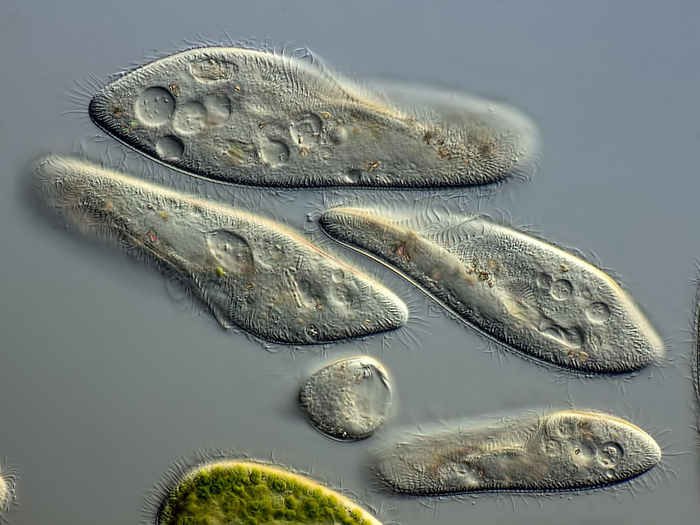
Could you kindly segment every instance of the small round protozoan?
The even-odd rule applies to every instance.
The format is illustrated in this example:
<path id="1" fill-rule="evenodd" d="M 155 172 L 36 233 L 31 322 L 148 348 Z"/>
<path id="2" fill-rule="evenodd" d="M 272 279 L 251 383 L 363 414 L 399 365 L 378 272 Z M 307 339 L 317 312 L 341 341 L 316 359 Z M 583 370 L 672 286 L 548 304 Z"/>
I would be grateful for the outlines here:
<path id="1" fill-rule="evenodd" d="M 538 150 L 536 127 L 516 109 L 474 97 L 461 97 L 458 103 L 433 103 L 433 91 L 422 97 L 408 97 L 410 102 L 404 106 L 335 74 L 317 60 L 309 61 L 272 52 L 240 48 L 211 47 L 184 51 L 155 60 L 119 77 L 99 91 L 91 100 L 88 113 L 97 126 L 133 149 L 186 173 L 221 182 L 267 187 L 319 187 L 352 186 L 371 188 L 411 188 L 456 187 L 485 184 L 532 172 Z M 166 155 L 158 145 L 164 136 L 173 136 L 188 145 L 182 155 Z M 245 151 L 231 150 L 231 144 L 245 144 Z M 222 104 L 207 104 L 214 96 L 226 101 Z"/>
<path id="2" fill-rule="evenodd" d="M 322 344 L 392 330 L 405 324 L 408 314 L 405 304 L 391 291 L 320 250 L 297 233 L 277 223 L 233 207 L 171 191 L 150 183 L 80 161 L 55 157 L 50 157 L 39 162 L 34 174 L 35 188 L 43 202 L 76 229 L 95 232 L 117 240 L 122 248 L 131 256 L 151 262 L 172 280 L 185 287 L 194 299 L 209 309 L 224 328 L 237 327 L 263 340 L 289 344 Z M 346 277 L 340 281 L 333 278 L 340 273 Z"/>
<path id="3" fill-rule="evenodd" d="M 167 489 L 162 500 L 154 502 L 157 506 L 155 525 L 214 524 L 272 524 L 283 523 L 321 525 L 343 524 L 348 525 L 382 525 L 373 515 L 349 498 L 313 480 L 282 467 L 250 461 L 229 460 L 206 464 L 192 470 Z"/>
<path id="4" fill-rule="evenodd" d="M 380 216 L 369 210 L 339 207 L 328 210 L 320 217 L 320 226 L 330 237 L 392 268 L 471 327 L 508 348 L 549 363 L 575 370 L 594 373 L 624 373 L 642 369 L 664 353 L 664 344 L 643 312 L 613 279 L 591 264 L 549 243 L 482 217 L 453 217 L 442 224 L 432 223 L 424 232 L 406 228 L 399 222 Z"/>
<path id="5" fill-rule="evenodd" d="M 324 367 L 309 376 L 301 388 L 299 399 L 301 408 L 313 426 L 327 436 L 344 441 L 355 441 L 368 437 L 383 424 L 392 401 L 392 389 L 388 375 L 380 363 L 372 358 L 363 356 L 339 360 Z"/>
<path id="6" fill-rule="evenodd" d="M 380 479 L 393 491 L 415 495 L 434 495 L 486 491 L 523 491 L 554 492 L 606 486 L 626 481 L 642 474 L 654 467 L 661 459 L 661 451 L 655 440 L 635 425 L 616 417 L 590 412 L 565 411 L 542 415 L 506 418 L 490 425 L 460 424 L 447 429 L 423 432 L 413 437 L 402 436 L 399 442 L 376 452 L 374 468 Z"/>

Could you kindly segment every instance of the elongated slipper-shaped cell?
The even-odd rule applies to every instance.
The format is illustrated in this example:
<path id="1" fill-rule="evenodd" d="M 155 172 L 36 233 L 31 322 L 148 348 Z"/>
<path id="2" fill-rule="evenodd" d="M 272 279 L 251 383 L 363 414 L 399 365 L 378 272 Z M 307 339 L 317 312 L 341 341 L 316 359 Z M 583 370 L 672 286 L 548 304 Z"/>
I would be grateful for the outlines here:
<path id="1" fill-rule="evenodd" d="M 124 250 L 133 256 L 153 262 L 166 275 L 185 287 L 195 298 L 208 307 L 223 327 L 238 327 L 266 341 L 294 344 L 317 344 L 364 336 L 401 327 L 407 320 L 407 307 L 390 291 L 314 246 L 295 232 L 275 222 L 229 206 L 167 190 L 147 182 L 76 160 L 51 157 L 39 162 L 34 174 L 36 189 L 41 199 L 76 228 L 95 231 L 117 239 Z"/>
<path id="2" fill-rule="evenodd" d="M 553 245 L 515 230 L 478 217 L 454 221 L 429 231 L 419 233 L 366 210 L 347 208 L 334 208 L 323 213 L 320 219 L 321 228 L 332 238 L 394 269 L 473 328 L 507 347 L 542 361 L 583 372 L 602 373 L 626 373 L 645 367 L 664 351 L 663 343 L 649 321 L 627 294 L 607 275 L 592 265 Z"/>
<path id="3" fill-rule="evenodd" d="M 404 438 L 398 443 L 375 453 L 374 471 L 391 490 L 412 495 L 433 495 L 485 491 L 564 491 L 607 486 L 625 481 L 645 473 L 661 461 L 661 451 L 655 440 L 639 428 L 623 420 L 602 414 L 572 411 L 564 411 L 545 415 L 509 418 L 484 426 L 465 424 Z"/>
<path id="4" fill-rule="evenodd" d="M 175 169 L 211 180 L 242 185 L 304 188 L 309 187 L 349 186 L 384 188 L 455 187 L 488 183 L 531 171 L 538 149 L 535 126 L 517 110 L 492 101 L 464 102 L 451 119 L 433 110 L 429 104 L 403 109 L 382 96 L 357 87 L 315 62 L 281 54 L 238 48 L 199 48 L 166 56 L 120 76 L 94 95 L 88 111 L 96 125 L 128 146 Z"/>
<path id="5" fill-rule="evenodd" d="M 283 523 L 317 525 L 332 525 L 340 523 L 350 525 L 382 525 L 372 514 L 348 498 L 317 482 L 281 467 L 250 461 L 231 460 L 211 463 L 194 469 L 177 482 L 166 494 L 157 513 L 155 525 L 256 524 L 274 524 Z"/>

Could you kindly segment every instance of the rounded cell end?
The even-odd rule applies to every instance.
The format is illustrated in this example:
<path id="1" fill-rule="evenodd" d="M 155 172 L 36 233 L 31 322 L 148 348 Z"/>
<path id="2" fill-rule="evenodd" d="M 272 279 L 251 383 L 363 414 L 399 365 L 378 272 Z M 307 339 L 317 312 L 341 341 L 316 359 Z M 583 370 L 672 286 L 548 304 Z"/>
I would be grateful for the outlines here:
<path id="1" fill-rule="evenodd" d="M 63 157 L 47 154 L 36 159 L 30 164 L 30 168 L 35 192 L 37 196 L 44 200 L 49 196 L 55 195 L 57 189 L 60 181 L 67 174 L 66 167 L 67 161 Z"/>

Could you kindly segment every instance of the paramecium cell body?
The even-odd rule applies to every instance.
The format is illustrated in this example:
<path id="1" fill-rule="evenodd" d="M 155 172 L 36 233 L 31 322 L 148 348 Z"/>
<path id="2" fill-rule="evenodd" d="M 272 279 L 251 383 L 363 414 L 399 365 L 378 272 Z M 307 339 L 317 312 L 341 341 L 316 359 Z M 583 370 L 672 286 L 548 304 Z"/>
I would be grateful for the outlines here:
<path id="1" fill-rule="evenodd" d="M 374 469 L 381 481 L 394 491 L 414 495 L 438 495 L 485 491 L 519 491 L 554 492 L 607 486 L 629 480 L 646 472 L 661 461 L 661 451 L 654 439 L 637 427 L 623 420 L 602 414 L 572 411 L 565 411 L 545 415 L 509 418 L 484 426 L 462 424 L 432 432 L 428 431 L 408 438 L 375 453 Z"/>
<path id="2" fill-rule="evenodd" d="M 473 328 L 507 347 L 539 360 L 583 372 L 604 373 L 623 373 L 637 370 L 648 365 L 664 351 L 663 343 L 649 321 L 634 302 L 608 275 L 581 259 L 548 243 L 486 219 L 476 217 L 457 220 L 429 232 L 419 233 L 366 210 L 335 207 L 323 213 L 320 220 L 321 227 L 332 238 L 371 257 L 397 271 Z"/>
<path id="3" fill-rule="evenodd" d="M 401 327 L 407 320 L 407 307 L 392 293 L 367 277 L 328 255 L 291 230 L 270 220 L 218 203 L 192 197 L 86 163 L 52 156 L 40 162 L 34 174 L 36 189 L 41 199 L 76 228 L 94 231 L 117 239 L 123 249 L 131 255 L 152 262 L 167 276 L 185 287 L 192 295 L 210 310 L 222 326 L 240 328 L 266 341 L 294 344 L 319 344 L 372 334 Z"/>
<path id="4" fill-rule="evenodd" d="M 256 462 L 231 460 L 211 463 L 196 468 L 174 483 L 166 492 L 156 514 L 155 525 L 168 525 L 216 523 L 280 523 L 313 524 L 382 525 L 372 514 L 348 498 L 319 483 L 281 467 Z"/>
<path id="5" fill-rule="evenodd" d="M 237 48 L 198 48 L 161 58 L 120 76 L 95 95 L 88 108 L 92 120 L 103 130 L 134 149 L 176 169 L 211 180 L 243 185 L 301 188 L 339 186 L 382 188 L 454 187 L 489 183 L 529 171 L 536 157 L 537 144 L 535 126 L 516 109 L 490 101 L 488 110 L 463 111 L 458 118 L 446 119 L 429 107 L 403 108 L 369 89 L 361 89 L 317 63 L 282 54 Z"/>
<path id="6" fill-rule="evenodd" d="M 308 377 L 302 386 L 299 396 L 301 409 L 315 428 L 330 437 L 344 441 L 353 441 L 366 438 L 381 426 L 391 405 L 392 393 L 389 377 L 382 365 L 373 358 L 363 356 L 343 359 L 325 366 Z"/>

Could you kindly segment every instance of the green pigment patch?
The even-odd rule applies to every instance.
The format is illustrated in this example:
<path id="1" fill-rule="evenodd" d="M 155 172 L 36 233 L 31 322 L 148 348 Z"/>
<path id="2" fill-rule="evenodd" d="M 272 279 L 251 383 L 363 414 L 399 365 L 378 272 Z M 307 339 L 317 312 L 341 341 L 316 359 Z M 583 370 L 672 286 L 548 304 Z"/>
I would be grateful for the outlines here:
<path id="1" fill-rule="evenodd" d="M 311 480 L 281 468 L 252 462 L 227 461 L 209 464 L 196 469 L 175 486 L 166 498 L 157 519 L 157 525 L 204 525 L 301 523 L 306 524 L 381 525 L 371 514 L 343 496 Z"/>

